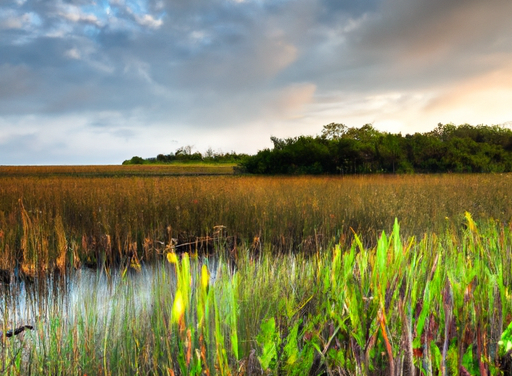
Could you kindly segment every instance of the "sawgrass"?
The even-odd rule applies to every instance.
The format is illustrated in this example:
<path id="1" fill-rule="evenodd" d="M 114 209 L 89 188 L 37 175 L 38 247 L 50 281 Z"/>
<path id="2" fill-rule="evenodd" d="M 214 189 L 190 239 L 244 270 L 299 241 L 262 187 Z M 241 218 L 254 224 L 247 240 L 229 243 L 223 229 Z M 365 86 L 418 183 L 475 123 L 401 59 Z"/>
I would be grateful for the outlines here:
<path id="1" fill-rule="evenodd" d="M 5 308 L 11 300 L 26 300 L 16 320 L 23 320 L 23 315 L 31 315 L 37 327 L 22 338 L 5 339 L 0 356 L 0 362 L 6 374 L 178 374 L 202 375 L 271 374 L 385 375 L 402 371 L 408 374 L 457 374 L 462 367 L 473 375 L 487 373 L 498 374 L 499 336 L 512 318 L 511 288 L 512 284 L 512 233 L 509 227 L 490 221 L 478 225 L 466 214 L 467 229 L 459 235 L 448 232 L 439 235 L 427 234 L 421 238 L 405 238 L 400 235 L 400 226 L 396 222 L 391 233 L 380 235 L 376 247 L 366 248 L 358 237 L 352 244 L 341 244 L 308 257 L 298 254 L 274 255 L 267 251 L 254 258 L 248 249 L 239 251 L 236 263 L 222 258 L 201 259 L 194 254 L 175 255 L 171 250 L 163 262 L 138 272 L 127 270 L 107 275 L 105 271 L 89 272 L 83 270 L 55 291 L 49 282 L 47 295 L 26 294 L 21 298 L 12 291 L 3 295 Z M 4 327 L 16 326 L 11 310 L 12 321 L 4 321 Z"/>
<path id="2" fill-rule="evenodd" d="M 85 265 L 117 265 L 131 259 L 141 262 L 160 259 L 168 246 L 176 245 L 178 250 L 210 252 L 220 246 L 232 250 L 242 246 L 251 247 L 255 253 L 267 248 L 275 253 L 298 252 L 313 253 L 337 243 L 354 239 L 352 230 L 361 235 L 366 246 L 373 246 L 381 231 L 390 231 L 394 218 L 400 219 L 406 235 L 421 236 L 426 233 L 460 232 L 464 225 L 464 211 L 471 212 L 476 220 L 492 218 L 506 224 L 512 217 L 512 175 L 431 175 L 397 176 L 307 177 L 242 177 L 238 176 L 166 177 L 90 177 L 54 176 L 41 174 L 36 176 L 0 176 L 0 268 L 11 270 L 17 265 L 33 276 L 40 268 L 43 274 L 52 270 Z"/>
<path id="3" fill-rule="evenodd" d="M 512 284 L 511 175 L 443 175 L 316 177 L 186 176 L 141 176 L 147 165 L 138 176 L 118 176 L 99 166 L 93 177 L 65 172 L 10 173 L 0 177 L 0 266 L 14 283 L 1 287 L 2 332 L 22 324 L 33 324 L 36 329 L 16 338 L 4 338 L 0 353 L 0 370 L 7 374 L 196 374 L 219 375 L 279 374 L 386 375 L 403 371 L 407 374 L 458 374 L 462 368 L 472 374 L 499 374 L 496 361 L 501 359 L 500 336 L 512 319 L 511 288 Z M 29 279 L 15 284 L 18 275 Z"/>
<path id="4" fill-rule="evenodd" d="M 215 163 L 193 162 L 174 162 L 165 164 L 135 165 L 90 165 L 78 166 L 74 165 L 66 166 L 0 166 L 0 177 L 26 176 L 27 177 L 60 177 L 64 176 L 77 177 L 108 177 L 141 176 L 151 177 L 162 176 L 199 175 L 232 175 L 237 164 L 231 163 Z"/>

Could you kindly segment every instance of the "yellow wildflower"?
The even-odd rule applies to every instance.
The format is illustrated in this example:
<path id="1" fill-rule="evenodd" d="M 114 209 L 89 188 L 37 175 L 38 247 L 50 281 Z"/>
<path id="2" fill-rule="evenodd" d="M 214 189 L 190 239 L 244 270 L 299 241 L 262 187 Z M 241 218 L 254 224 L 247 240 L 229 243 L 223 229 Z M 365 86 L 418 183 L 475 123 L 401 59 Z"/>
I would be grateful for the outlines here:
<path id="1" fill-rule="evenodd" d="M 175 323 L 181 322 L 185 309 L 185 305 L 184 303 L 182 294 L 180 290 L 178 290 L 175 297 L 172 310 L 172 322 Z"/>
<path id="2" fill-rule="evenodd" d="M 167 253 L 167 258 L 168 262 L 172 264 L 176 264 L 178 263 L 178 259 L 176 253 L 174 252 L 171 252 Z"/>
<path id="3" fill-rule="evenodd" d="M 203 289 L 205 290 L 208 288 L 209 280 L 209 273 L 206 264 L 204 264 L 202 265 L 201 276 L 201 284 Z"/>

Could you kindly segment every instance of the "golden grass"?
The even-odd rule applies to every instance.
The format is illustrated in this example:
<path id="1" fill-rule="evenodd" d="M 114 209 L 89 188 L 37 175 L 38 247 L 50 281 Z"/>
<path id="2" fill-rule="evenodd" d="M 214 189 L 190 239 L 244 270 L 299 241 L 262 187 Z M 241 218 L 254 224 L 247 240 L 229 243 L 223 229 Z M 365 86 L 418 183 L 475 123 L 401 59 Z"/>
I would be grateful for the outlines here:
<path id="1" fill-rule="evenodd" d="M 12 267 L 17 262 L 51 269 L 57 266 L 62 270 L 66 265 L 94 264 L 121 262 L 129 257 L 148 262 L 160 255 L 178 239 L 177 250 L 211 250 L 215 247 L 232 249 L 241 244 L 252 245 L 253 251 L 269 250 L 280 251 L 316 251 L 338 242 L 344 242 L 354 231 L 364 235 L 368 246 L 384 230 L 389 231 L 396 217 L 409 235 L 421 236 L 428 231 L 439 232 L 460 230 L 464 221 L 463 213 L 469 211 L 476 220 L 492 218 L 506 224 L 512 217 L 512 175 L 508 174 L 325 177 L 183 176 L 151 176 L 154 166 L 127 166 L 141 170 L 138 176 L 104 176 L 112 173 L 113 167 L 87 166 L 80 171 L 95 171 L 95 176 L 51 173 L 52 168 L 44 167 L 46 172 L 30 175 L 14 172 L 0 176 L 0 251 L 2 268 Z M 55 171 L 71 171 L 82 167 L 56 167 Z"/>
<path id="2" fill-rule="evenodd" d="M 128 176 L 146 176 L 191 175 L 230 175 L 234 173 L 235 164 L 229 163 L 180 163 L 146 165 L 98 165 L 74 166 L 0 166 L 0 177 L 17 176 L 58 176 L 103 177 Z"/>

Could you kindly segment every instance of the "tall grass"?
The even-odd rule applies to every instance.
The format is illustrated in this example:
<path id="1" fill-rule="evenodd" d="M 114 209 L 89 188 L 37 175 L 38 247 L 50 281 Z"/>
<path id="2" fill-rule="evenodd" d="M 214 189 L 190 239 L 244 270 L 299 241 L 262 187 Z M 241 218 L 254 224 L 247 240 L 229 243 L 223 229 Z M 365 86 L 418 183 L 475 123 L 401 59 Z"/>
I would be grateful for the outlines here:
<path id="1" fill-rule="evenodd" d="M 54 294 L 43 295 L 21 294 L 8 290 L 1 294 L 5 315 L 3 327 L 9 328 L 24 320 L 31 320 L 37 328 L 22 339 L 4 339 L 0 359 L 3 371 L 8 374 L 139 374 L 224 375 L 275 374 L 382 375 L 397 374 L 426 375 L 443 374 L 498 374 L 503 351 L 499 344 L 501 334 L 512 318 L 511 288 L 512 284 L 512 233 L 509 227 L 495 221 L 477 223 L 466 213 L 466 229 L 459 234 L 448 231 L 438 235 L 428 233 L 419 238 L 402 236 L 397 221 L 390 233 L 382 233 L 374 247 L 366 247 L 364 239 L 356 237 L 351 244 L 339 244 L 309 257 L 292 253 L 277 255 L 264 251 L 255 257 L 249 249 L 239 249 L 236 265 L 221 258 L 199 258 L 195 255 L 168 253 L 165 261 L 137 272 L 80 271 Z M 19 312 L 14 319 L 13 302 Z"/>
<path id="2" fill-rule="evenodd" d="M 36 327 L 22 338 L 1 338 L 0 371 L 9 374 L 194 374 L 200 375 L 299 374 L 358 375 L 419 374 L 499 374 L 498 361 L 507 360 L 499 338 L 512 319 L 510 296 L 512 283 L 511 175 L 437 175 L 349 177 L 127 176 L 99 167 L 86 177 L 86 170 L 20 170 L 0 176 L 0 274 L 12 283 L 1 287 L 2 332 L 29 322 Z"/>
<path id="3" fill-rule="evenodd" d="M 66 166 L 0 166 L 0 176 L 4 177 L 13 176 L 39 177 L 44 176 L 101 177 L 144 176 L 152 177 L 159 176 L 194 175 L 232 175 L 235 171 L 236 164 L 228 163 L 174 162 L 174 163 L 154 165 L 100 165 L 78 166 L 74 165 Z"/>
<path id="4" fill-rule="evenodd" d="M 0 178 L 0 268 L 13 269 L 16 265 L 23 266 L 25 271 L 33 274 L 39 267 L 47 270 L 64 269 L 68 266 L 115 264 L 136 261 L 149 261 L 161 258 L 168 247 L 176 246 L 177 251 L 210 251 L 219 244 L 230 250 L 243 246 L 252 247 L 256 253 L 268 248 L 274 252 L 304 251 L 311 254 L 340 242 L 352 242 L 354 231 L 362 236 L 366 246 L 373 246 L 381 230 L 390 231 L 394 218 L 399 218 L 407 235 L 421 236 L 426 233 L 460 232 L 463 228 L 465 211 L 471 212 L 476 220 L 490 218 L 506 223 L 512 218 L 512 175 L 459 175 L 339 177 L 113 177 L 29 176 L 11 175 Z"/>

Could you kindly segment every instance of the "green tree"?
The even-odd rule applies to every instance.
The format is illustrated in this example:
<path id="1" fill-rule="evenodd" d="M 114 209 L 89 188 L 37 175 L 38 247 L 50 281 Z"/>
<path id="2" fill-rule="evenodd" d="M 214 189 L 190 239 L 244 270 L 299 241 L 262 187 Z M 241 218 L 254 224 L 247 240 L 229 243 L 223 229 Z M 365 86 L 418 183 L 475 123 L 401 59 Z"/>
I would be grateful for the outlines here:
<path id="1" fill-rule="evenodd" d="M 348 129 L 346 125 L 339 123 L 329 123 L 331 124 L 324 125 L 322 131 L 321 137 L 325 139 L 332 140 L 338 140 L 342 138 L 346 133 Z"/>
<path id="2" fill-rule="evenodd" d="M 377 151 L 381 166 L 384 171 L 395 173 L 399 169 L 403 172 L 402 170 L 409 170 L 409 164 L 405 160 L 407 156 L 403 138 L 401 134 L 396 135 L 396 134 L 387 133 L 378 137 L 377 147 Z"/>
<path id="3" fill-rule="evenodd" d="M 138 156 L 135 156 L 131 158 L 130 163 L 131 164 L 144 164 L 144 159 Z"/>
<path id="4" fill-rule="evenodd" d="M 324 126 L 321 136 L 305 136 L 283 139 L 272 137 L 274 148 L 261 151 L 243 162 L 248 172 L 276 174 L 319 173 L 334 173 L 423 172 L 512 172 L 512 130 L 498 126 L 472 126 L 466 123 L 458 127 L 453 124 L 440 124 L 431 132 L 403 136 L 399 134 L 383 133 L 375 129 L 371 123 L 358 128 L 347 128 L 344 124 L 332 123 Z"/>

